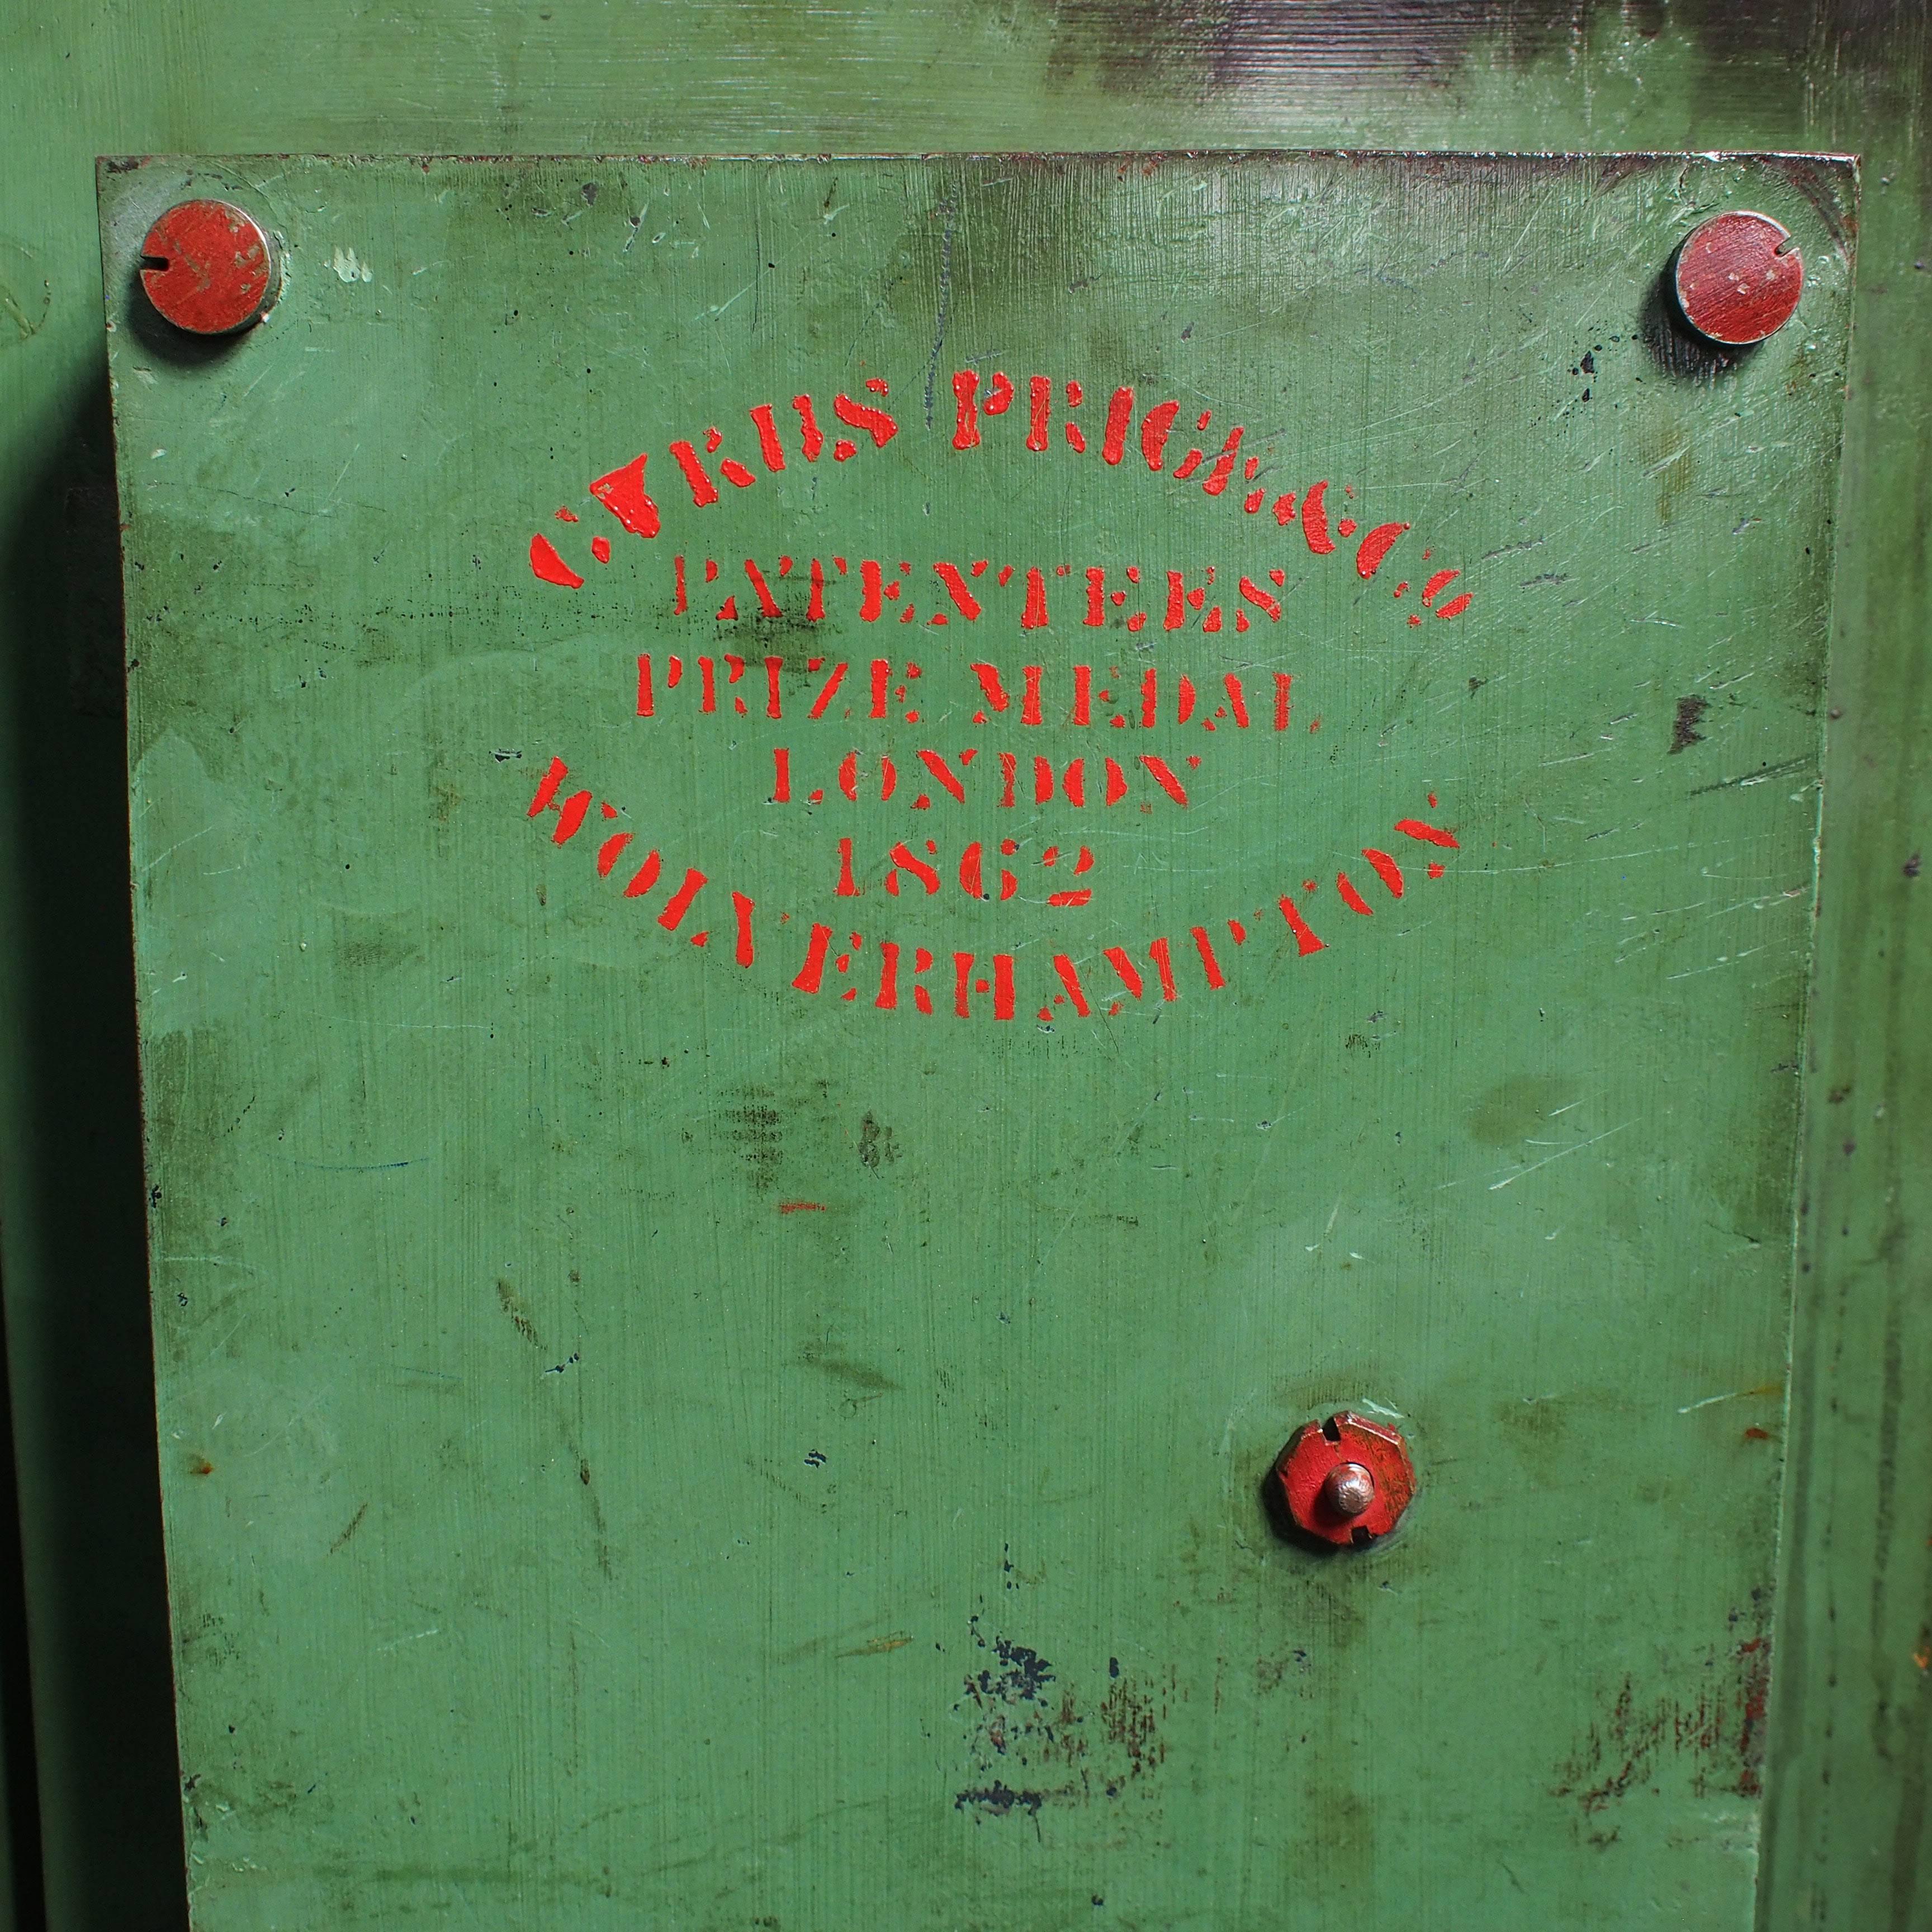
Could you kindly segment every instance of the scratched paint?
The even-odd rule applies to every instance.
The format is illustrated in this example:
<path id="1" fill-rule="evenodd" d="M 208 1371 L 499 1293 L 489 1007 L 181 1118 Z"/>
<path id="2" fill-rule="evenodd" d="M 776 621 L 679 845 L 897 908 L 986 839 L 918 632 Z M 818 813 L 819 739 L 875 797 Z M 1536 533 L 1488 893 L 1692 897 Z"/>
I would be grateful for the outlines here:
<path id="1" fill-rule="evenodd" d="M 1784 1376 L 1793 1083 L 1808 947 L 1829 519 L 1845 337 L 1846 178 L 1732 161 L 1584 163 L 1186 158 L 1165 161 L 231 164 L 292 250 L 380 234 L 376 280 L 301 279 L 230 364 L 120 380 L 134 754 L 158 856 L 222 808 L 224 864 L 176 846 L 138 896 L 159 1394 L 196 1909 L 213 1928 L 331 1912 L 578 1916 L 954 1926 L 966 1898 L 987 1924 L 1406 1923 L 1418 1870 L 1444 1922 L 1540 1928 L 1658 1882 L 1701 1923 L 1749 1910 L 1764 1666 L 1779 1476 L 1772 1397 Z M 1804 236 L 1805 324 L 1721 371 L 1680 372 L 1646 320 L 1660 264 L 1705 207 L 1744 196 Z M 1399 1418 L 1420 1482 L 1399 1533 L 1329 1562 L 1275 1537 L 1262 1485 L 1294 1426 L 1345 1406 Z M 106 178 L 108 234 L 179 180 L 163 163 Z M 220 936 L 220 1002 L 153 994 Z M 275 1801 L 304 1777 L 356 1836 L 350 1876 L 330 1826 Z M 1480 1767 L 1480 1808 L 1441 1804 L 1445 1762 Z M 317 410 L 294 374 L 352 370 Z"/>

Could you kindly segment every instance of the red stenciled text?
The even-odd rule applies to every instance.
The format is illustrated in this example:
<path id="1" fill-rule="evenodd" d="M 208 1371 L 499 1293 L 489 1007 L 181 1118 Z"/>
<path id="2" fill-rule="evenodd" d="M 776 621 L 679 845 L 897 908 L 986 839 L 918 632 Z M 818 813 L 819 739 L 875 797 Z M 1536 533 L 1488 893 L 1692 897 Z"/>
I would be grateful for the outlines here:
<path id="1" fill-rule="evenodd" d="M 1016 953 L 936 950 L 898 936 L 886 939 L 813 920 L 800 941 L 789 911 L 778 912 L 774 924 L 794 932 L 777 942 L 778 969 L 797 994 L 857 1002 L 862 995 L 875 1010 L 1012 1021 L 1019 1009 Z M 586 788 L 570 788 L 568 765 L 553 757 L 526 808 L 530 820 L 554 819 L 548 836 L 556 847 L 571 846 L 591 828 L 596 870 L 669 934 L 704 948 L 714 937 L 710 920 L 724 917 L 734 964 L 748 971 L 760 964 L 758 906 L 749 894 L 718 888 L 699 866 L 667 859 L 656 845 L 642 852 L 619 806 Z M 1191 986 L 1208 994 L 1227 988 L 1234 962 L 1254 929 L 1242 916 L 1227 916 L 1130 944 L 1102 945 L 1077 958 L 1070 950 L 1052 953 L 1036 1016 L 1046 1025 L 1063 1006 L 1079 1017 L 1118 1015 L 1129 1003 L 1173 1003 Z M 883 891 L 902 904 L 938 896 L 956 880 L 958 891 L 982 900 L 1024 896 L 1010 860 L 1019 856 L 1017 842 L 1000 841 L 996 865 L 982 843 L 944 853 L 936 840 L 896 842 L 884 856 Z M 1361 848 L 1366 891 L 1343 866 L 1334 875 L 1335 898 L 1351 915 L 1374 917 L 1370 892 L 1402 899 L 1411 877 L 1392 851 L 1374 846 Z M 1280 940 L 1304 958 L 1328 948 L 1314 928 L 1320 881 L 1308 877 L 1277 897 Z M 1070 884 L 1044 896 L 1046 908 L 1086 910 L 1091 888 L 1070 884 L 1094 867 L 1093 854 L 1083 845 L 1073 854 L 1052 847 L 1036 855 L 1039 870 L 1066 865 Z M 1460 848 L 1453 829 L 1406 817 L 1393 825 L 1396 838 L 1437 852 Z M 842 840 L 836 898 L 862 896 L 849 840 Z M 1444 876 L 1443 861 L 1424 858 L 1422 875 L 1432 881 Z M 1254 921 L 1268 922 L 1268 909 L 1256 908 Z"/>

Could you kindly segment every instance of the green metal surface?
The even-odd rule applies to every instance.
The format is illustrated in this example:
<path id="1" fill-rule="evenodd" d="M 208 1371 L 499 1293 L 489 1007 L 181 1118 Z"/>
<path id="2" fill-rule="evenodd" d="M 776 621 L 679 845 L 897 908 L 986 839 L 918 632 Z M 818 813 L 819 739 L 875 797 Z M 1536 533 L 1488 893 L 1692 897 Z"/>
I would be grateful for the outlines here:
<path id="1" fill-rule="evenodd" d="M 495 1924 L 1316 1927 L 1352 1914 L 1426 1924 L 1744 1924 L 1755 1895 L 1834 495 L 1850 310 L 1852 171 L 1832 161 L 1000 158 L 953 163 L 110 164 L 101 179 L 128 598 L 130 800 L 161 1457 L 195 1919 L 208 1928 L 451 1917 Z M 1402 1420 L 1424 1486 L 1398 1540 L 1366 1555 L 1304 1553 L 1270 1533 L 1261 1487 L 1292 1427 L 1341 1401 Z M 157 328 L 132 273 L 160 210 L 209 191 L 250 204 L 286 242 L 286 290 L 266 325 L 214 350 Z M 1659 273 L 1697 219 L 1743 205 L 1784 220 L 1808 265 L 1800 321 L 1735 367 L 1703 360 L 1654 313 Z M 956 427 L 954 370 L 1018 385 L 1012 408 Z M 654 508 L 598 500 L 640 449 Z M 1109 460 L 1102 413 L 1124 384 L 1138 413 Z M 790 398 L 848 440 L 815 452 Z M 794 418 L 760 457 L 754 405 Z"/>
<path id="2" fill-rule="evenodd" d="M 1926 1044 L 1909 997 L 1926 964 L 1913 854 L 1925 839 L 1926 278 L 1925 29 L 1916 7 L 1518 5 L 1078 6 L 795 15 L 768 5 L 315 7 L 293 14 L 204 0 L 163 8 L 34 7 L 4 14 L 6 338 L 0 352 L 4 781 L 13 807 L 4 850 L 4 1274 L 49 1922 L 63 1928 L 178 1924 L 178 1826 L 158 1553 L 131 1034 L 116 533 L 102 369 L 92 158 L 104 151 L 719 152 L 1378 143 L 1472 148 L 1823 148 L 1858 151 L 1867 164 L 1831 698 L 1826 865 L 1814 1026 L 1786 1536 L 1767 1786 L 1765 1925 L 1911 1928 L 1924 1916 L 1928 1579 L 1928 1338 L 1924 1301 Z M 26 1923 L 38 1922 L 32 1838 L 14 1868 Z M 35 1762 L 9 1756 L 12 1801 L 31 1805 Z M 10 1679 L 5 1716 L 16 1734 L 26 1703 Z"/>

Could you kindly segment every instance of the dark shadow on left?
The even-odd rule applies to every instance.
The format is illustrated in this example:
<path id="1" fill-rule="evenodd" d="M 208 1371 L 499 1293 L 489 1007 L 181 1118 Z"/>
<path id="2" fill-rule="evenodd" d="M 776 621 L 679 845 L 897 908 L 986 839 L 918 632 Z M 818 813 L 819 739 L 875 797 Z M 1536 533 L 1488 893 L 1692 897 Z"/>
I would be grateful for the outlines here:
<path id="1" fill-rule="evenodd" d="M 0 706 L 11 741 L 10 829 L 19 878 L 14 973 L 25 1118 L 14 1136 L 22 1156 L 7 1179 L 14 1270 L 5 1293 L 24 1576 L 0 1576 L 0 1628 L 24 1596 L 32 1666 L 40 1837 L 64 1932 L 172 1932 L 188 1924 L 156 1438 L 134 1009 L 124 736 L 120 548 L 104 356 L 50 436 L 18 523 L 0 534 Z M 15 1802 L 34 1798 L 32 1760 L 24 1785 L 15 1776 L 22 1742 L 1 1736 Z M 1 1678 L 0 1704 L 10 1720 L 28 1693 Z M 34 1861 L 16 1836 L 16 1866 Z"/>

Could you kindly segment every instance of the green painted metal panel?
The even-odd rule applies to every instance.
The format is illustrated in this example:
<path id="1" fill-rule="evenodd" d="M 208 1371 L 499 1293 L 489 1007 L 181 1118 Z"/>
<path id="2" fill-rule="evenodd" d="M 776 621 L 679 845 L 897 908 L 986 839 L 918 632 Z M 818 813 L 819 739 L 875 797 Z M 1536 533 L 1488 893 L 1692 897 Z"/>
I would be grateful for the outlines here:
<path id="1" fill-rule="evenodd" d="M 1922 1667 L 1932 1557 L 1913 1500 L 1928 1480 L 1924 1275 L 1925 1034 L 1910 1018 L 1925 956 L 1912 855 L 1925 841 L 1922 622 L 1928 396 L 1918 262 L 1932 258 L 1922 138 L 1928 45 L 1920 9 L 1888 6 L 1496 4 L 1408 10 L 1334 0 L 1295 10 L 1118 4 L 852 10 L 796 26 L 760 0 L 601 10 L 431 0 L 404 10 L 321 4 L 296 13 L 200 0 L 158 9 L 49 3 L 0 17 L 7 331 L 0 331 L 0 779 L 14 807 L 0 849 L 0 1176 L 12 1428 L 18 1445 L 48 1922 L 62 1928 L 178 1923 L 179 1835 L 159 1558 L 128 936 L 118 557 L 100 330 L 93 158 L 103 152 L 743 152 L 1212 145 L 1851 148 L 1867 164 L 1833 652 L 1824 875 L 1790 1441 L 1788 1522 L 1768 1768 L 1764 1924 L 1910 1928 L 1923 1914 L 1928 1676 Z M 31 1810 L 35 1765 L 9 1753 L 24 1898 L 22 1924 L 38 1923 Z M 4 1687 L 10 1735 L 26 1717 L 18 1676 Z"/>
<path id="2" fill-rule="evenodd" d="M 1743 1924 L 1754 1910 L 1788 1342 L 1794 1165 L 1853 204 L 1850 166 L 1823 160 L 1246 155 L 885 162 L 162 162 L 106 168 L 101 184 L 128 602 L 130 794 L 162 1464 L 195 1916 L 211 1928 L 461 1914 L 482 1924 L 1310 1926 L 1348 1913 L 1423 1924 Z M 1289 1430 L 1341 1402 L 1400 1420 L 1423 1488 L 1398 1536 L 1370 1551 L 1316 1556 L 1274 1533 L 1261 1491 Z M 286 241 L 287 287 L 268 322 L 214 350 L 170 338 L 133 284 L 142 235 L 170 202 L 213 191 L 249 205 Z M 1659 273 L 1697 218 L 1746 205 L 1788 224 L 1808 265 L 1798 321 L 1733 363 L 1700 356 L 1658 308 Z"/>

